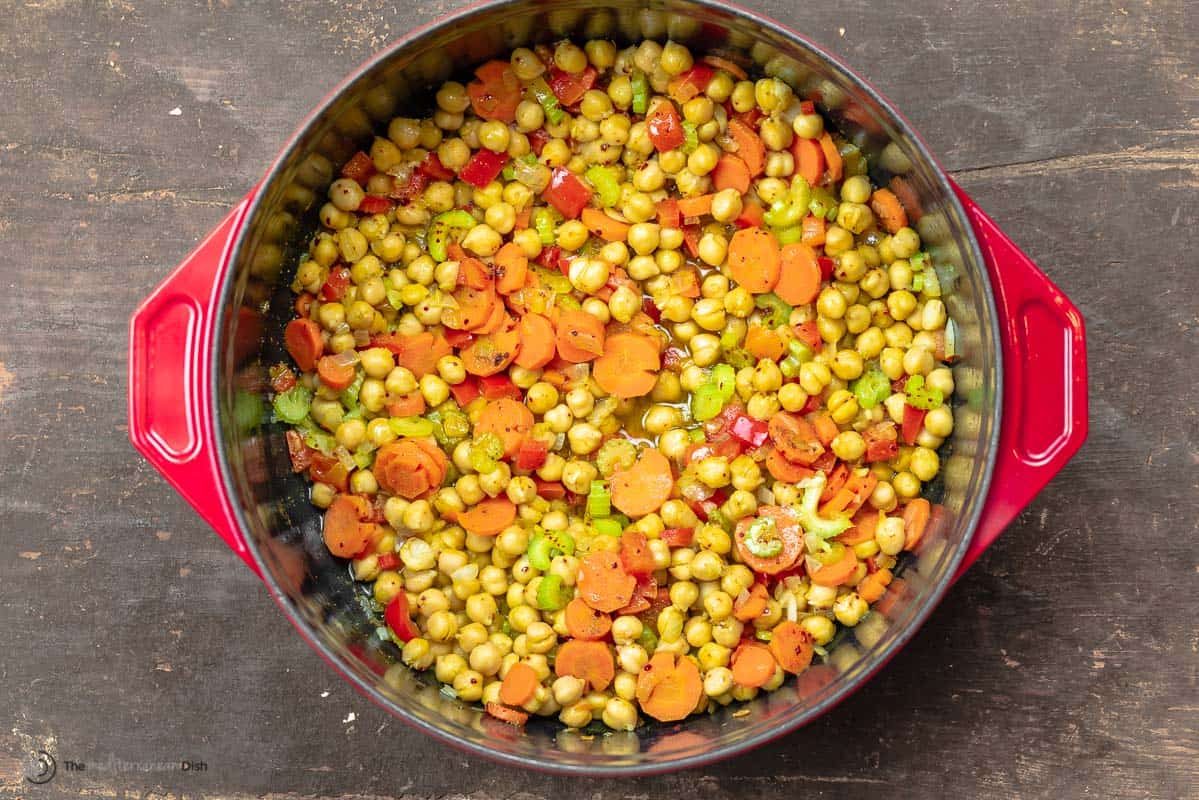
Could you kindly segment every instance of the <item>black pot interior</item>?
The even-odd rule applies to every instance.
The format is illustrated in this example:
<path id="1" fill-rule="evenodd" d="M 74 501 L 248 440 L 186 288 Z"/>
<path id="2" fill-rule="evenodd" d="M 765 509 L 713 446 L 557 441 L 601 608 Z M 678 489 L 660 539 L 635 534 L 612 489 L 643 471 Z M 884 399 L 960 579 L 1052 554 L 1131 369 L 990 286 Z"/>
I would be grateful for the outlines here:
<path id="1" fill-rule="evenodd" d="M 816 716 L 875 670 L 920 624 L 945 589 L 963 553 L 987 490 L 998 426 L 1000 369 L 997 329 L 986 271 L 970 228 L 939 170 L 903 122 L 870 90 L 828 57 L 772 22 L 721 6 L 698 2 L 655 2 L 527 1 L 478 6 L 409 36 L 378 56 L 309 119 L 274 166 L 247 217 L 224 290 L 227 306 L 213 356 L 218 362 L 216 393 L 227 484 L 271 589 L 305 635 L 339 669 L 377 701 L 426 731 L 481 753 L 538 768 L 595 773 L 647 772 L 684 766 L 739 751 L 791 729 Z M 281 424 L 270 422 L 265 367 L 286 359 L 281 329 L 293 313 L 289 285 L 304 244 L 317 227 L 316 213 L 339 166 L 399 114 L 418 116 L 430 109 L 432 87 L 516 46 L 563 37 L 611 37 L 619 43 L 672 38 L 700 51 L 719 51 L 758 72 L 783 78 L 804 96 L 818 96 L 820 106 L 867 155 L 876 184 L 900 173 L 917 190 L 924 213 L 917 226 L 937 265 L 955 276 L 944 300 L 959 328 L 955 433 L 942 451 L 943 471 L 932 491 L 946 509 L 945 520 L 918 554 L 904 562 L 889 614 L 874 613 L 833 646 L 827 659 L 774 693 L 675 725 L 648 724 L 631 733 L 566 731 L 553 719 L 533 719 L 524 731 L 508 726 L 441 694 L 432 675 L 412 672 L 397 662 L 398 649 L 375 634 L 380 622 L 368 612 L 365 591 L 351 580 L 347 565 L 325 551 L 318 511 L 308 502 L 305 481 L 291 472 Z M 802 12 L 790 24 L 802 28 Z"/>

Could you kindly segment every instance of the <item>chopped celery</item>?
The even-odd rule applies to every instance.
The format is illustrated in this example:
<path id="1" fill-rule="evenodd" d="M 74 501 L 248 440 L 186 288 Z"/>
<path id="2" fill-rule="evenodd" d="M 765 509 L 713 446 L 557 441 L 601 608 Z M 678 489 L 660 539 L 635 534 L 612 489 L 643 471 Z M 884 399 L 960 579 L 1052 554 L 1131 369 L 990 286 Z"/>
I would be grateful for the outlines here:
<path id="1" fill-rule="evenodd" d="M 467 211 L 460 209 L 440 213 L 431 221 L 426 238 L 426 243 L 429 255 L 437 262 L 444 262 L 447 258 L 447 249 L 455 231 L 464 232 L 474 227 L 477 223 L 474 217 Z"/>
<path id="2" fill-rule="evenodd" d="M 724 350 L 724 361 L 736 369 L 739 370 L 745 367 L 751 367 L 755 366 L 757 362 L 749 352 L 742 347 L 737 347 Z"/>
<path id="3" fill-rule="evenodd" d="M 822 187 L 817 187 L 811 191 L 811 198 L 808 205 L 809 212 L 818 217 L 824 217 L 827 219 L 835 219 L 838 203 L 835 197 L 827 190 Z"/>
<path id="4" fill-rule="evenodd" d="M 919 272 L 923 270 L 927 262 L 927 253 L 923 252 L 918 252 L 909 258 L 909 263 L 910 267 L 913 272 Z"/>
<path id="5" fill-rule="evenodd" d="M 606 517 L 611 514 L 611 497 L 606 483 L 601 480 L 593 480 L 587 498 L 587 512 L 592 519 Z"/>
<path id="6" fill-rule="evenodd" d="M 768 643 L 772 640 L 772 632 L 769 630 L 757 630 L 754 635 L 757 640 Z"/>
<path id="7" fill-rule="evenodd" d="M 339 398 L 348 411 L 356 411 L 359 407 L 359 397 L 361 389 L 365 379 L 365 373 L 359 372 L 350 386 L 341 392 Z"/>
<path id="8" fill-rule="evenodd" d="M 717 525 L 727 532 L 732 532 L 733 528 L 733 523 L 720 509 L 714 509 L 708 513 L 708 522 Z"/>
<path id="9" fill-rule="evenodd" d="M 800 524 L 806 532 L 814 534 L 822 539 L 827 539 L 842 533 L 852 525 L 848 518 L 825 519 L 819 516 L 818 511 L 819 501 L 826 484 L 826 479 L 823 473 L 819 473 L 803 481 L 798 485 L 803 491 L 800 504 L 795 508 Z"/>
<path id="10" fill-rule="evenodd" d="M 701 385 L 692 393 L 690 406 L 692 418 L 701 422 L 713 419 L 719 414 L 724 405 L 724 399 L 721 395 L 721 390 L 714 384 L 709 382 Z"/>
<path id="11" fill-rule="evenodd" d="M 610 517 L 605 517 L 592 520 L 592 524 L 598 534 L 603 535 L 620 537 L 623 528 L 617 519 Z"/>
<path id="12" fill-rule="evenodd" d="M 690 441 L 694 443 L 704 442 L 706 438 L 702 428 L 696 428 L 688 432 Z"/>
<path id="13" fill-rule="evenodd" d="M 788 378 L 793 378 L 799 375 L 803 362 L 793 355 L 789 355 L 779 363 L 779 368 L 783 375 Z"/>
<path id="14" fill-rule="evenodd" d="M 778 528 L 774 519 L 769 517 L 760 517 L 751 524 L 745 536 L 745 546 L 754 555 L 761 558 L 772 558 L 782 552 L 783 544 L 778 532 Z"/>
<path id="15" fill-rule="evenodd" d="M 904 388 L 907 404 L 915 408 L 923 410 L 930 410 L 941 406 L 944 400 L 943 393 L 940 389 L 926 385 L 923 375 L 915 375 L 908 378 Z"/>
<path id="16" fill-rule="evenodd" d="M 372 465 L 374 458 L 375 446 L 369 443 L 365 443 L 357 448 L 352 455 L 356 464 L 359 469 L 367 469 Z"/>
<path id="17" fill-rule="evenodd" d="M 872 368 L 852 383 L 851 387 L 858 401 L 860 407 L 864 409 L 872 409 L 887 398 L 891 393 L 891 383 L 884 373 L 876 368 Z"/>
<path id="18" fill-rule="evenodd" d="M 620 202 L 622 193 L 619 182 L 613 169 L 602 165 L 592 165 L 586 170 L 585 177 L 596 190 L 599 196 L 600 202 L 603 207 L 614 207 Z"/>
<path id="19" fill-rule="evenodd" d="M 533 216 L 534 229 L 538 232 L 542 246 L 550 246 L 554 244 L 555 240 L 555 225 L 552 212 L 547 208 L 542 207 L 535 210 Z"/>
<path id="20" fill-rule="evenodd" d="M 685 154 L 689 154 L 697 149 L 699 142 L 697 128 L 695 124 L 688 120 L 684 120 L 681 125 L 684 133 L 684 142 L 680 149 Z"/>
<path id="21" fill-rule="evenodd" d="M 572 593 L 564 584 L 562 579 L 559 575 L 551 573 L 541 577 L 536 596 L 537 604 L 540 609 L 547 611 L 557 611 L 565 607 L 569 601 Z"/>
<path id="22" fill-rule="evenodd" d="M 804 341 L 797 339 L 789 340 L 788 347 L 788 351 L 790 355 L 795 357 L 801 364 L 811 361 L 815 358 L 815 354 L 811 347 Z"/>
<path id="23" fill-rule="evenodd" d="M 556 124 L 564 119 L 564 112 L 560 107 L 557 99 L 543 77 L 539 77 L 529 85 L 536 100 L 542 107 L 547 121 L 552 124 Z"/>
<path id="24" fill-rule="evenodd" d="M 290 424 L 298 424 L 306 418 L 311 407 L 312 395 L 308 389 L 299 384 L 286 392 L 276 395 L 273 405 L 276 416 L 281 420 Z"/>
<path id="25" fill-rule="evenodd" d="M 755 306 L 760 309 L 766 310 L 767 314 L 763 318 L 762 323 L 769 328 L 777 328 L 787 323 L 793 308 L 772 292 L 758 295 L 755 299 Z"/>
<path id="26" fill-rule="evenodd" d="M 736 372 L 730 365 L 722 363 L 716 365 L 713 369 L 710 378 L 710 383 L 716 387 L 718 394 L 722 400 L 727 401 L 732 398 L 736 390 L 735 384 Z"/>
<path id="27" fill-rule="evenodd" d="M 423 437 L 433 435 L 434 431 L 434 423 L 427 419 L 414 416 L 408 417 L 396 417 L 388 420 L 389 427 L 398 437 Z"/>
<path id="28" fill-rule="evenodd" d="M 631 80 L 632 90 L 632 111 L 636 114 L 644 114 L 648 112 L 649 89 L 649 84 L 648 79 L 644 72 L 638 69 L 633 72 Z"/>
<path id="29" fill-rule="evenodd" d="M 784 246 L 795 243 L 800 242 L 803 236 L 803 230 L 801 226 L 794 226 L 780 229 L 776 228 L 773 231 L 780 245 Z"/>

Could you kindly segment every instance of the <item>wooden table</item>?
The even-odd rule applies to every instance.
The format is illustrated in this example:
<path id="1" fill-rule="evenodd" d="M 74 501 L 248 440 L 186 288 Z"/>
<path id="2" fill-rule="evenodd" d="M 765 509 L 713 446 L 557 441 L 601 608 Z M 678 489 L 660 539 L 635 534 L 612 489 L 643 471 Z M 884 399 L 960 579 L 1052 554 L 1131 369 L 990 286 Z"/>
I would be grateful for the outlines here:
<path id="1" fill-rule="evenodd" d="M 833 714 L 747 758 L 700 771 L 633 782 L 579 785 L 473 760 L 421 738 L 353 693 L 302 643 L 255 579 L 128 445 L 125 411 L 126 321 L 135 305 L 257 179 L 298 120 L 357 62 L 400 32 L 453 6 L 444 3 L 95 0 L 87 3 L 8 3 L 0 33 L 3 114 L 0 118 L 0 285 L 5 291 L 0 329 L 0 642 L 0 798 L 151 796 L 409 798 L 744 797 L 1199 797 L 1199 635 L 1194 600 L 1199 573 L 1199 405 L 1196 401 L 1199 220 L 1199 16 L 1183 2 L 934 2 L 750 3 L 807 31 L 873 79 L 902 108 L 954 176 L 1083 309 L 1091 344 L 1091 437 L 1086 447 L 955 588 L 925 628 L 885 671 Z M 44 787 L 24 783 L 22 762 L 40 748 L 58 757 L 58 776 Z M 120 762 L 203 761 L 206 770 L 127 772 Z"/>

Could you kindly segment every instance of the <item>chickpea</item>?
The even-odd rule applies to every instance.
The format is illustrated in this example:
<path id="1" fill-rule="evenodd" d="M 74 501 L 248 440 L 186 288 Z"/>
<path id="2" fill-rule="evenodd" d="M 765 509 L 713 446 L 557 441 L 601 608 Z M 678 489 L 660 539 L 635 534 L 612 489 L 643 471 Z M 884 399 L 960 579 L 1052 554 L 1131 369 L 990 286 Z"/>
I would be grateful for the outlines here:
<path id="1" fill-rule="evenodd" d="M 863 437 L 857 432 L 852 430 L 839 433 L 833 440 L 831 447 L 836 456 L 846 462 L 852 462 L 862 458 L 865 453 L 866 447 Z"/>
<path id="2" fill-rule="evenodd" d="M 702 298 L 692 304 L 689 316 L 695 323 L 705 330 L 710 331 L 716 331 L 722 329 L 725 323 L 725 313 L 723 301 L 715 298 Z M 680 297 L 671 299 L 684 300 Z"/>
<path id="3" fill-rule="evenodd" d="M 635 707 L 627 700 L 617 697 L 611 697 L 605 704 L 602 711 L 602 721 L 610 728 L 617 731 L 632 731 L 637 725 L 637 712 Z"/>
<path id="4" fill-rule="evenodd" d="M 578 423 L 573 425 L 567 433 L 567 437 L 573 452 L 580 455 L 584 455 L 594 452 L 600 445 L 604 434 L 595 426 L 589 423 Z"/>
<path id="5" fill-rule="evenodd" d="M 830 619 L 822 615 L 812 615 L 800 620 L 800 626 L 812 636 L 816 644 L 823 646 L 831 641 L 836 631 L 836 626 Z"/>
<path id="6" fill-rule="evenodd" d="M 800 384 L 794 383 L 789 383 L 782 386 L 778 391 L 778 397 L 780 404 L 784 410 L 793 413 L 798 412 L 804 408 L 808 401 L 808 395 L 803 389 Z"/>
<path id="7" fill-rule="evenodd" d="M 876 529 L 874 540 L 880 551 L 886 555 L 895 556 L 903 550 L 906 538 L 903 519 L 899 517 L 886 517 L 881 519 Z"/>
<path id="8" fill-rule="evenodd" d="M 795 117 L 792 124 L 794 133 L 801 138 L 808 139 L 817 139 L 823 134 L 824 130 L 823 118 L 819 114 L 814 113 L 810 114 L 801 114 Z"/>
<path id="9" fill-rule="evenodd" d="M 931 371 L 934 365 L 934 357 L 930 352 L 922 348 L 914 347 L 904 354 L 902 361 L 904 371 L 910 375 L 926 375 Z"/>
<path id="10" fill-rule="evenodd" d="M 909 471 L 902 471 L 896 473 L 891 480 L 891 484 L 898 498 L 906 500 L 914 498 L 918 496 L 920 491 L 920 480 L 916 475 Z"/>
<path id="11" fill-rule="evenodd" d="M 911 454 L 910 469 L 912 474 L 921 481 L 930 481 L 936 476 L 940 469 L 939 458 L 935 450 L 926 447 L 918 446 Z"/>
<path id="12" fill-rule="evenodd" d="M 587 494 L 591 487 L 592 482 L 598 478 L 598 472 L 595 466 L 589 462 L 576 460 L 567 462 L 563 469 L 562 482 L 567 489 L 577 494 Z"/>
<path id="13" fill-rule="evenodd" d="M 582 72 L 587 67 L 588 59 L 584 51 L 576 45 L 568 41 L 563 41 L 556 46 L 553 57 L 555 65 L 563 71 L 576 74 Z"/>
<path id="14" fill-rule="evenodd" d="M 904 376 L 903 357 L 903 351 L 895 347 L 886 347 L 882 351 L 879 357 L 879 365 L 882 372 L 891 380 L 897 380 Z"/>
<path id="15" fill-rule="evenodd" d="M 723 591 L 713 591 L 703 599 L 703 606 L 711 621 L 715 623 L 729 619 L 733 610 L 733 599 L 729 594 Z"/>
<path id="16" fill-rule="evenodd" d="M 845 315 L 848 305 L 843 294 L 835 288 L 830 287 L 823 290 L 817 298 L 816 309 L 819 314 L 830 319 L 840 319 Z"/>
<path id="17" fill-rule="evenodd" d="M 731 481 L 731 474 L 728 459 L 721 456 L 709 456 L 699 463 L 696 469 L 696 475 L 701 482 L 712 488 L 721 488 L 728 485 Z"/>
<path id="18" fill-rule="evenodd" d="M 826 239 L 824 247 L 826 255 L 833 257 L 842 255 L 852 249 L 855 244 L 853 233 L 838 224 L 828 226 L 825 235 Z"/>

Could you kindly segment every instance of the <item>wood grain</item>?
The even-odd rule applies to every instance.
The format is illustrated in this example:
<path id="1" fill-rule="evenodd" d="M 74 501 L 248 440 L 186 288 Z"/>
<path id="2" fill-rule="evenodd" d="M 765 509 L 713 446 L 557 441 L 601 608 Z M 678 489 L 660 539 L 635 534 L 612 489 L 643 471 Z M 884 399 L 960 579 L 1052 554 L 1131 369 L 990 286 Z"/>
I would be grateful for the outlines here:
<path id="1" fill-rule="evenodd" d="M 1193 603 L 1199 572 L 1199 417 L 1195 395 L 1199 227 L 1199 22 L 1187 2 L 915 0 L 885 8 L 866 0 L 829 3 L 746 2 L 811 34 L 872 79 L 904 110 L 949 170 L 1077 303 L 1089 322 L 1092 436 L 1080 454 L 957 586 L 927 625 L 879 676 L 833 714 L 745 759 L 679 775 L 585 786 L 474 761 L 417 736 L 354 694 L 296 636 L 253 577 L 128 445 L 124 410 L 126 321 L 133 307 L 256 180 L 297 121 L 346 71 L 395 34 L 452 8 L 443 2 L 56 1 L 5 4 L 0 44 L 5 112 L 0 118 L 0 285 L 8 291 L 0 322 L 0 636 L 0 797 L 463 798 L 662 797 L 854 797 L 884 791 L 890 796 L 994 798 L 1199 797 L 1199 633 Z M 21 760 L 40 747 L 75 761 L 202 759 L 206 772 L 64 772 L 44 788 L 23 782 Z"/>

